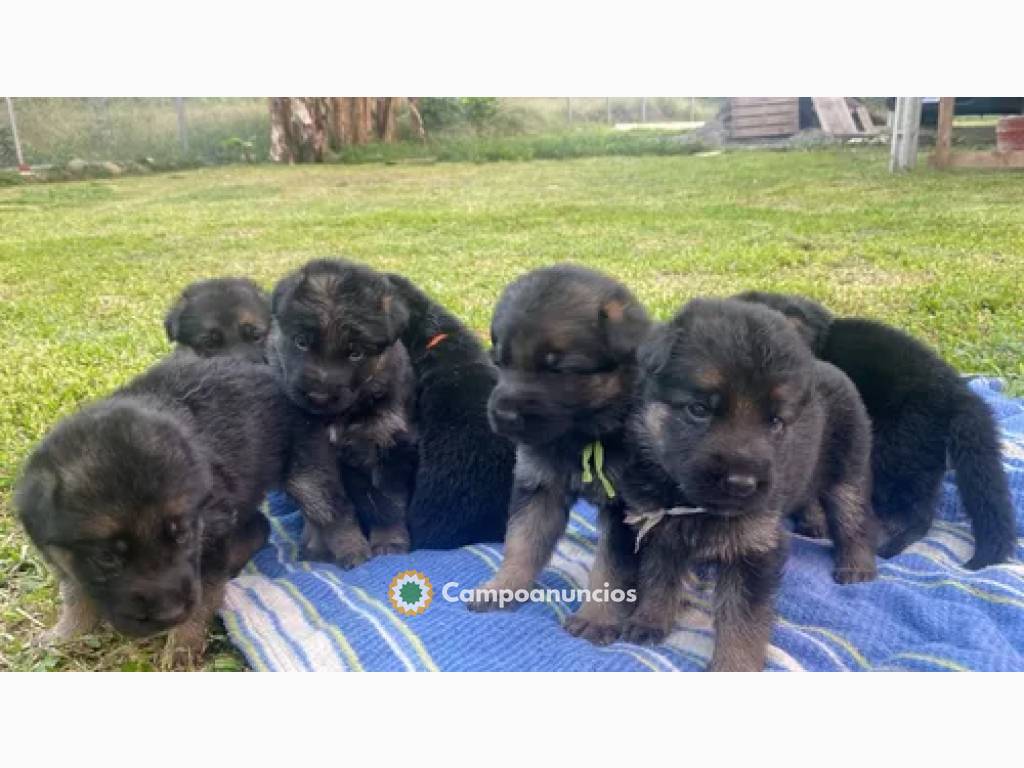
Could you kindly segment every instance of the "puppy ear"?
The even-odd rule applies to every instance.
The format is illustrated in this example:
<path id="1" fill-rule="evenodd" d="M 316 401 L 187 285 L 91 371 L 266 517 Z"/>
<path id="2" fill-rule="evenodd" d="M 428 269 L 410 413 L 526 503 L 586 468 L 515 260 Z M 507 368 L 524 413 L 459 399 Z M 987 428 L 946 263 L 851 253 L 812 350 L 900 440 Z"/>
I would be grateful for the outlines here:
<path id="1" fill-rule="evenodd" d="M 784 308 L 783 313 L 791 325 L 808 345 L 815 354 L 820 354 L 825 345 L 833 317 L 823 306 L 809 300 L 792 301 Z"/>
<path id="2" fill-rule="evenodd" d="M 640 368 L 644 375 L 655 375 L 661 372 L 667 364 L 670 357 L 675 338 L 675 332 L 668 325 L 662 324 L 652 330 L 637 351 L 637 357 Z"/>
<path id="3" fill-rule="evenodd" d="M 270 303 L 272 315 L 276 316 L 281 310 L 284 302 L 305 278 L 305 272 L 302 270 L 297 270 L 278 281 L 272 293 Z"/>
<path id="4" fill-rule="evenodd" d="M 622 359 L 632 358 L 650 331 L 651 323 L 645 309 L 630 295 L 622 292 L 613 295 L 602 302 L 598 314 L 599 325 L 613 354 Z"/>
<path id="5" fill-rule="evenodd" d="M 188 303 L 186 295 L 182 294 L 174 305 L 169 310 L 164 319 L 164 326 L 167 337 L 169 341 L 173 342 L 177 341 L 179 329 L 179 324 L 181 316 Z"/>
<path id="6" fill-rule="evenodd" d="M 406 331 L 410 318 L 409 309 L 405 301 L 395 288 L 388 277 L 384 277 L 384 289 L 381 299 L 381 309 L 386 319 L 389 340 L 393 343 Z"/>
<path id="7" fill-rule="evenodd" d="M 30 537 L 36 545 L 42 547 L 53 539 L 57 533 L 55 520 L 57 512 L 58 494 L 60 483 L 59 478 L 54 470 L 47 466 L 34 466 L 34 461 L 25 471 L 15 490 L 14 498 L 15 508 Z"/>

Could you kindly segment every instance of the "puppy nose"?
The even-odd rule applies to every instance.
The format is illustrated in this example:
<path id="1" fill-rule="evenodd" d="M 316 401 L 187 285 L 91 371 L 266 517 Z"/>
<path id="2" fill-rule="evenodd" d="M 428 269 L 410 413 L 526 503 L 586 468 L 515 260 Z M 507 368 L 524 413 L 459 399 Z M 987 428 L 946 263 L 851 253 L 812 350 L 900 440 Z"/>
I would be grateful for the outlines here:
<path id="1" fill-rule="evenodd" d="M 753 475 L 743 474 L 729 474 L 723 481 L 724 490 L 734 497 L 741 498 L 747 498 L 751 496 L 756 492 L 758 485 L 758 481 Z"/>

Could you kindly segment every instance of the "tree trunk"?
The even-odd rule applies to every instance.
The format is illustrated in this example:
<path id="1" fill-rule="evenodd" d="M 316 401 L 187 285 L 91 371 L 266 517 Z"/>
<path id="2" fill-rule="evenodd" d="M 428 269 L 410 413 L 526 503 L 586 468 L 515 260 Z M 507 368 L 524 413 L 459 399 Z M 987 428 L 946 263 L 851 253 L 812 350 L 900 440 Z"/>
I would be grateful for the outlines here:
<path id="1" fill-rule="evenodd" d="M 409 109 L 413 129 L 417 137 L 421 141 L 426 141 L 426 133 L 421 114 L 419 110 L 419 97 L 409 97 L 407 102 Z"/>
<path id="2" fill-rule="evenodd" d="M 314 97 L 272 97 L 270 101 L 271 125 L 271 159 L 276 162 L 322 162 L 327 142 L 328 103 L 326 99 Z"/>
<path id="3" fill-rule="evenodd" d="M 398 97 L 383 97 L 377 99 L 377 111 L 376 118 L 377 138 L 384 143 L 393 143 L 395 139 L 397 107 Z"/>

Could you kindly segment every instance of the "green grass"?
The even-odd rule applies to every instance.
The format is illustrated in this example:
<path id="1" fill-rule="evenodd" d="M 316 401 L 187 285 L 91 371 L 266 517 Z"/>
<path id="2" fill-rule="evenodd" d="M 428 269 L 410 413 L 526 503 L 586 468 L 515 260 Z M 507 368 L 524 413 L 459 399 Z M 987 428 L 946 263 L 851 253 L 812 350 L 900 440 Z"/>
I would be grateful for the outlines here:
<path id="1" fill-rule="evenodd" d="M 382 166 L 230 167 L 142 177 L 0 188 L 0 512 L 0 669 L 71 668 L 144 668 L 152 662 L 152 644 L 134 644 L 103 633 L 64 649 L 36 649 L 31 641 L 55 616 L 54 585 L 11 518 L 9 491 L 27 451 L 56 420 L 128 380 L 169 350 L 160 325 L 163 313 L 177 291 L 190 280 L 213 275 L 249 274 L 269 287 L 282 274 L 313 256 L 343 254 L 408 275 L 484 333 L 497 295 L 510 278 L 532 267 L 569 259 L 606 270 L 629 282 L 658 317 L 667 317 L 686 297 L 758 288 L 800 291 L 819 298 L 839 312 L 863 314 L 896 323 L 929 342 L 960 369 L 1019 377 L 1024 373 L 1022 274 L 1024 270 L 1024 175 L 1009 173 L 888 175 L 884 150 L 868 148 L 797 153 L 747 152 L 703 156 L 617 157 L 513 163 Z M 236 668 L 238 660 L 221 639 L 207 665 L 218 668 Z"/>

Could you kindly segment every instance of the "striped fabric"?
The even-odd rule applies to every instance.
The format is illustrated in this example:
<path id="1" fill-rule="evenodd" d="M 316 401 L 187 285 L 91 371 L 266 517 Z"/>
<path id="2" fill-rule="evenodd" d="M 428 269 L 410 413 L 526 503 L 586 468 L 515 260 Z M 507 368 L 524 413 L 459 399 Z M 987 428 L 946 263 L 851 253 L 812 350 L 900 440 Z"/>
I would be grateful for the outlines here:
<path id="1" fill-rule="evenodd" d="M 441 592 L 446 583 L 458 582 L 453 592 L 478 585 L 494 573 L 502 558 L 501 545 L 481 544 L 449 552 L 426 551 L 377 558 L 350 572 L 297 558 L 301 519 L 286 497 L 274 496 L 268 501 L 273 530 L 271 541 L 229 586 L 222 615 L 231 638 L 256 670 L 699 670 L 707 664 L 714 644 L 709 610 L 711 583 L 704 579 L 687 588 L 692 607 L 679 615 L 675 631 L 662 646 L 644 647 L 618 642 L 602 649 L 570 636 L 559 625 L 578 605 L 560 600 L 527 604 L 514 611 L 474 615 L 462 603 L 446 601 Z M 840 587 L 831 580 L 831 545 L 794 535 L 778 603 L 778 617 L 768 655 L 769 670 L 1024 670 L 1024 540 L 1019 539 L 1013 562 L 973 573 L 959 566 L 972 554 L 972 537 L 951 480 L 946 482 L 939 516 L 927 538 L 893 560 L 881 563 L 877 582 Z M 570 527 L 538 585 L 558 591 L 585 587 L 596 538 L 594 510 L 580 503 L 572 511 Z M 1018 535 L 1024 535 L 1024 402 L 1003 398 L 998 381 L 980 378 L 970 384 L 992 406 L 1004 431 L 1005 463 L 1018 512 Z M 398 572 L 416 570 L 431 580 L 433 602 L 419 615 L 401 616 L 388 601 L 388 585 Z"/>

